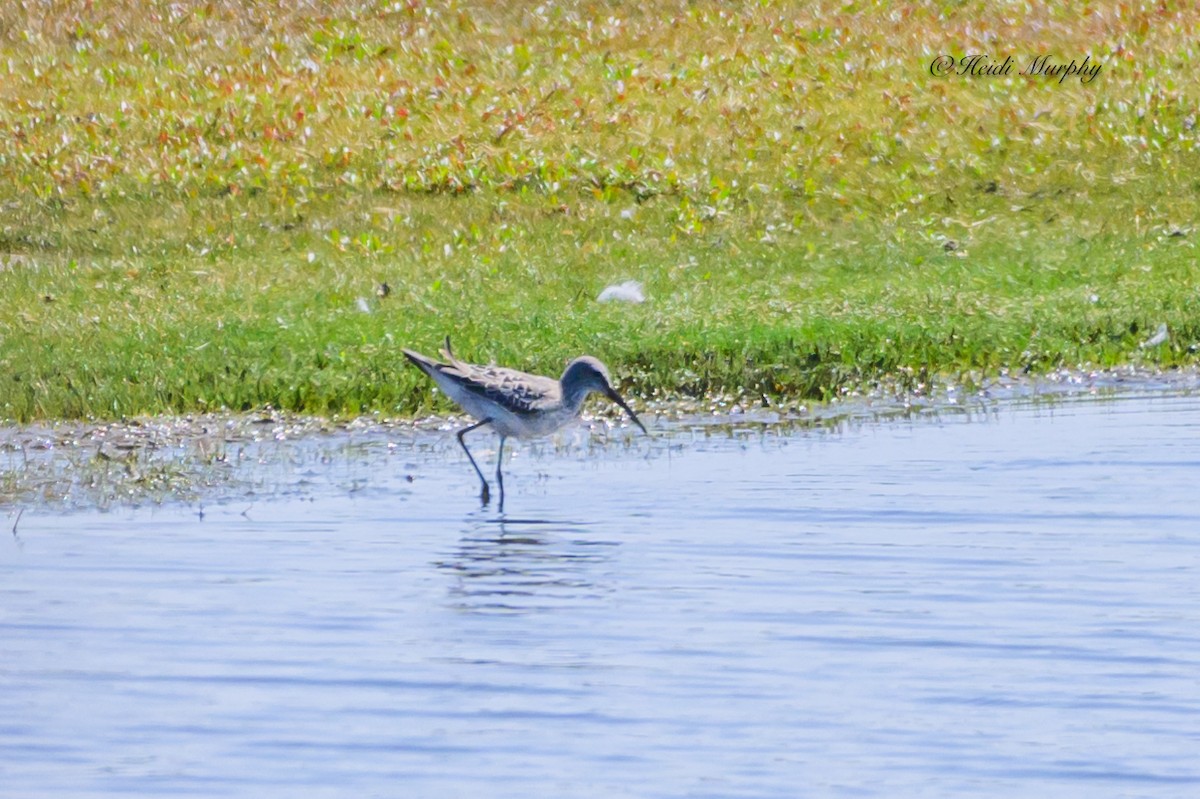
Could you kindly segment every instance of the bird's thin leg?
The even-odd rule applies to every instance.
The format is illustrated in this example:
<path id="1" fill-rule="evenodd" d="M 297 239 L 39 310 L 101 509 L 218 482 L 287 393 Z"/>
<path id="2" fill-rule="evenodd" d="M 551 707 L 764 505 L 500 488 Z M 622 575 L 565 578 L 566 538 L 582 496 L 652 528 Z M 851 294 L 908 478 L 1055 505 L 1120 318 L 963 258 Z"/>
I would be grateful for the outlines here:
<path id="1" fill-rule="evenodd" d="M 475 424 L 469 426 L 459 431 L 457 435 L 459 442 L 480 479 L 482 484 L 481 497 L 481 502 L 485 504 L 489 501 L 489 486 L 477 464 L 466 445 L 464 438 L 466 433 L 488 424 L 492 422 L 491 418 L 486 418 Z"/>
<path id="2" fill-rule="evenodd" d="M 499 489 L 499 509 L 502 513 L 504 505 L 504 487 L 501 468 L 502 464 L 504 443 L 506 439 L 505 435 L 500 435 L 500 439 L 496 470 L 496 477 Z"/>

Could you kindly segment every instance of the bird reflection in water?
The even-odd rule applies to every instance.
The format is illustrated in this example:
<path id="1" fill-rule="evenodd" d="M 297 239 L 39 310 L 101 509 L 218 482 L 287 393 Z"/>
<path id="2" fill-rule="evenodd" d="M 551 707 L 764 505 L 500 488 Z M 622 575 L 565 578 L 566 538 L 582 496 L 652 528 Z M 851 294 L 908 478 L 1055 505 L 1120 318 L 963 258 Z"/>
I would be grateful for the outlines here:
<path id="1" fill-rule="evenodd" d="M 436 564 L 439 568 L 456 576 L 449 593 L 455 606 L 469 612 L 518 614 L 545 611 L 592 599 L 607 592 L 604 586 L 602 565 L 613 557 L 618 542 L 597 540 L 588 526 L 575 522 L 529 519 L 501 519 L 475 520 L 463 533 L 452 557 Z"/>

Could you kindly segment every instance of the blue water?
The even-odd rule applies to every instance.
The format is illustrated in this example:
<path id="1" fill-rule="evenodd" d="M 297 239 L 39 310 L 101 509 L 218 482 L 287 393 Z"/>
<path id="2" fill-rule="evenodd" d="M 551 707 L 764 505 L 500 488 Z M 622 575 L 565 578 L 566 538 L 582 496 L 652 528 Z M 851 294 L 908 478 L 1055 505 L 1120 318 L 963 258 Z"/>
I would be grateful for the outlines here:
<path id="1" fill-rule="evenodd" d="M 1200 797 L 1200 397 L 1138 393 L 1113 399 L 1075 399 L 798 431 L 673 426 L 667 435 L 601 447 L 525 445 L 507 465 L 507 514 L 478 508 L 476 478 L 447 432 L 431 447 L 392 437 L 353 442 L 335 458 L 298 449 L 292 467 L 308 488 L 283 498 L 198 506 L 62 514 L 34 509 L 0 539 L 0 797 L 214 796 L 218 797 Z M 482 435 L 476 457 L 495 445 Z"/>

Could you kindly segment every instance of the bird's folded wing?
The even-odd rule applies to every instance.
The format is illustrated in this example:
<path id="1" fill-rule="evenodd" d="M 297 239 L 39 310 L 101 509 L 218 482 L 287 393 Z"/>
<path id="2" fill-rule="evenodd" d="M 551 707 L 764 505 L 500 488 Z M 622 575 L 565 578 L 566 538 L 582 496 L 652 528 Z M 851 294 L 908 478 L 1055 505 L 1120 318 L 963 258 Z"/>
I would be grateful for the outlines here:
<path id="1" fill-rule="evenodd" d="M 534 412 L 558 401 L 560 392 L 558 381 L 501 367 L 472 365 L 459 363 L 456 367 L 442 369 L 456 375 L 464 389 L 489 400 L 514 413 L 527 413 Z"/>

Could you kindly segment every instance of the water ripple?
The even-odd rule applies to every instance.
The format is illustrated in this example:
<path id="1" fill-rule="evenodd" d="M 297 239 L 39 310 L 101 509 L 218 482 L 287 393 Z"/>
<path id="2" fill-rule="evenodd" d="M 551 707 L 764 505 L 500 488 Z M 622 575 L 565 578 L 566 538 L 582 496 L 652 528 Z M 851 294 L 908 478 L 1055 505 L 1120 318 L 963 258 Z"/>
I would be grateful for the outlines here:
<path id="1" fill-rule="evenodd" d="M 397 462 L 373 441 L 351 448 L 352 465 L 297 458 L 305 480 L 320 481 L 325 467 L 355 490 L 206 508 L 203 516 L 177 508 L 22 517 L 20 537 L 0 544 L 0 797 L 258 796 L 717 797 L 1097 796 L 1192 797 L 1200 781 L 1195 754 L 1200 703 L 1200 515 L 1194 503 L 1200 400 L 1179 394 L 1061 403 L 812 429 L 684 427 L 657 440 L 597 450 L 518 446 L 506 470 L 508 516 L 474 504 L 477 480 L 455 446 L 405 445 Z"/>

